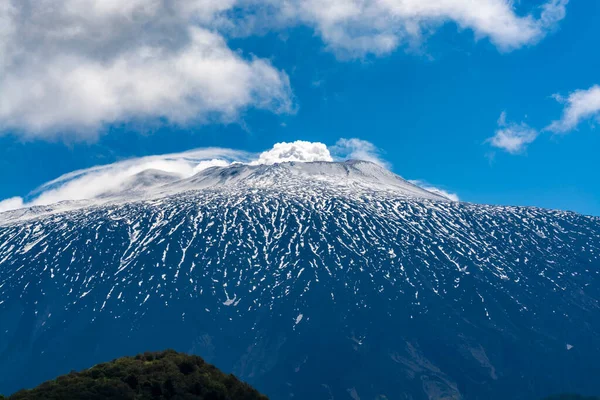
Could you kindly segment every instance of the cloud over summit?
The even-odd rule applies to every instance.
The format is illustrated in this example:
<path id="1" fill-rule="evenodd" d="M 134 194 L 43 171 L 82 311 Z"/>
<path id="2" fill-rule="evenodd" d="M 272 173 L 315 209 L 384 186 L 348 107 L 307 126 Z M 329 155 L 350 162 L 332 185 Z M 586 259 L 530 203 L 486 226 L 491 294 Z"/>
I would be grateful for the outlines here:
<path id="1" fill-rule="evenodd" d="M 192 150 L 180 153 L 141 157 L 71 172 L 44 184 L 30 193 L 26 198 L 14 197 L 0 201 L 0 212 L 26 207 L 54 204 L 59 202 L 95 199 L 108 195 L 138 189 L 140 182 L 159 185 L 170 181 L 189 178 L 201 171 L 213 167 L 225 167 L 237 162 L 250 165 L 269 165 L 287 162 L 311 162 L 318 161 L 331 162 L 336 160 L 359 159 L 366 161 L 376 162 L 384 167 L 388 165 L 385 161 L 369 159 L 370 153 L 379 154 L 378 149 L 368 141 L 353 139 L 341 139 L 333 146 L 329 147 L 323 143 L 305 141 L 285 142 L 277 143 L 270 149 L 258 154 L 226 148 L 208 148 Z M 450 194 L 418 181 L 410 181 L 430 191 L 457 200 L 456 195 Z M 369 150 L 359 155 L 356 148 Z M 354 143 L 354 146 L 339 147 L 345 143 Z"/>
<path id="2" fill-rule="evenodd" d="M 159 180 L 163 178 L 186 179 L 205 169 L 213 167 L 225 167 L 235 162 L 254 165 L 261 164 L 271 165 L 277 163 L 294 161 L 299 162 L 324 161 L 334 161 L 326 145 L 318 142 L 296 141 L 288 143 L 277 143 L 270 149 L 258 154 L 226 148 L 206 148 L 192 150 L 180 153 L 149 156 L 136 158 L 68 173 L 42 185 L 27 196 L 27 198 L 15 197 L 0 201 L 0 212 L 26 207 L 53 204 L 63 201 L 74 201 L 98 198 L 113 193 L 117 193 L 136 187 L 137 181 L 150 178 Z"/>
<path id="3" fill-rule="evenodd" d="M 302 162 L 325 161 L 334 161 L 327 146 L 324 143 L 303 141 L 299 140 L 294 142 L 288 143 L 283 142 L 275 144 L 272 149 L 262 152 L 257 160 L 252 163 L 271 165 L 277 163 L 289 162 L 293 161 Z"/>

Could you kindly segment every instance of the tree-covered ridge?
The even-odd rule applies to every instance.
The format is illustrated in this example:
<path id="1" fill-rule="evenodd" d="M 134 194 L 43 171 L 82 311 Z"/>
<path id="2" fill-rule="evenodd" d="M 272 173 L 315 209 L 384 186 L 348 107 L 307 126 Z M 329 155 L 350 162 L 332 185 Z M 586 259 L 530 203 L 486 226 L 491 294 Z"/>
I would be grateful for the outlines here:
<path id="1" fill-rule="evenodd" d="M 225 374 L 199 357 L 178 353 L 173 350 L 168 350 L 161 352 L 148 352 L 132 357 L 123 357 L 107 363 L 103 363 L 81 372 L 73 372 L 44 383 L 33 389 L 20 391 L 8 397 L 0 396 L 0 400 L 102 400 L 106 399 L 121 400 L 171 399 L 178 400 L 268 400 L 268 398 L 234 376 Z M 600 397 L 589 397 L 572 394 L 563 394 L 549 397 L 543 400 L 600 400 Z"/>
<path id="2" fill-rule="evenodd" d="M 53 399 L 68 400 L 72 399 L 83 400 L 120 399 L 144 400 L 148 399 L 199 400 L 267 400 L 267 397 L 262 395 L 247 384 L 242 382 L 232 375 L 227 375 L 197 356 L 192 356 L 168 350 L 163 352 L 141 354 L 134 357 L 123 357 L 107 363 L 100 364 L 81 372 L 74 372 L 44 383 L 33 389 L 20 391 L 7 398 L 11 400 L 49 400 Z"/>

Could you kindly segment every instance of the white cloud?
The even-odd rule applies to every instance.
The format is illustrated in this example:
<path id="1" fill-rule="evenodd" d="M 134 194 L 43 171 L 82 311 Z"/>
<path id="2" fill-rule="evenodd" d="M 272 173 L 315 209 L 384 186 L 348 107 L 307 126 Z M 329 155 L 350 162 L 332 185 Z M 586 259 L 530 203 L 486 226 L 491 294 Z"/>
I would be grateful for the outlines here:
<path id="1" fill-rule="evenodd" d="M 566 99 L 559 95 L 555 95 L 554 98 L 565 105 L 561 119 L 553 122 L 545 129 L 557 133 L 566 133 L 575 129 L 584 120 L 592 118 L 600 119 L 600 86 L 595 85 L 586 90 L 578 90 L 571 93 Z"/>
<path id="2" fill-rule="evenodd" d="M 502 51 L 507 51 L 538 42 L 560 21 L 565 17 L 568 0 L 551 0 L 540 5 L 533 14 L 519 15 L 514 7 L 514 2 L 510 0 L 315 0 L 269 0 L 272 7 L 278 9 L 280 17 L 292 23 L 303 23 L 314 27 L 332 49 L 356 56 L 368 54 L 386 54 L 406 43 L 418 43 L 444 23 L 453 22 L 461 29 L 472 30 L 476 39 L 487 38 Z M 265 0 L 246 0 L 248 2 L 264 6 Z"/>
<path id="3" fill-rule="evenodd" d="M 437 194 L 444 197 L 448 199 L 456 202 L 460 201 L 459 197 L 456 193 L 452 193 L 434 186 L 433 186 L 426 182 L 419 180 L 409 180 L 409 182 L 426 190 L 432 193 Z"/>
<path id="4" fill-rule="evenodd" d="M 382 159 L 381 154 L 381 150 L 372 143 L 367 141 L 355 138 L 348 139 L 342 138 L 337 141 L 335 145 L 331 149 L 333 154 L 342 159 L 352 159 L 369 161 L 389 169 L 390 166 L 388 162 Z"/>
<path id="5" fill-rule="evenodd" d="M 271 165 L 271 164 L 294 161 L 302 162 L 323 161 L 333 161 L 329 150 L 325 144 L 317 142 L 299 141 L 288 143 L 278 143 L 274 145 L 272 149 L 261 153 L 258 159 L 253 163 Z"/>
<path id="6" fill-rule="evenodd" d="M 577 90 L 564 97 L 558 94 L 553 95 L 553 98 L 564 105 L 562 116 L 559 120 L 556 120 L 541 131 L 548 131 L 556 133 L 567 133 L 577 128 L 580 123 L 586 120 L 594 119 L 600 122 L 600 85 L 595 85 L 586 90 Z M 491 146 L 502 149 L 512 154 L 517 154 L 522 152 L 526 149 L 528 145 L 536 140 L 540 132 L 524 123 L 508 123 L 506 120 L 506 113 L 503 112 L 498 121 L 499 128 L 496 132 L 494 136 L 486 140 Z"/>
<path id="7" fill-rule="evenodd" d="M 177 124 L 210 121 L 234 121 L 246 108 L 253 107 L 286 113 L 292 109 L 290 85 L 286 74 L 274 68 L 266 59 L 246 58 L 228 48 L 225 39 L 212 28 L 219 21 L 221 13 L 234 5 L 235 0 L 136 0 L 124 2 L 109 0 L 4 0 L 0 6 L 0 131 L 16 130 L 29 137 L 54 137 L 60 133 L 93 138 L 104 124 L 138 119 L 161 118 Z"/>
<path id="8" fill-rule="evenodd" d="M 536 43 L 565 16 L 567 0 L 548 0 L 530 14 L 518 13 L 511 0 L 135 0 L 124 2 L 113 0 L 3 0 L 0 5 L 0 132 L 13 131 L 28 137 L 52 138 L 65 135 L 92 140 L 103 127 L 111 123 L 150 119 L 161 119 L 177 124 L 236 121 L 247 108 L 257 108 L 277 112 L 290 112 L 294 109 L 288 76 L 265 59 L 244 57 L 228 47 L 224 35 L 254 35 L 269 29 L 282 29 L 295 25 L 311 26 L 336 53 L 359 57 L 369 54 L 386 54 L 401 46 L 420 43 L 444 23 L 455 23 L 461 29 L 473 31 L 476 39 L 487 38 L 500 49 L 505 51 Z"/>
<path id="9" fill-rule="evenodd" d="M 24 207 L 23 199 L 20 197 L 12 197 L 14 198 L 9 198 L 5 200 L 0 201 L 0 212 L 8 211 L 18 209 Z"/>
<path id="10" fill-rule="evenodd" d="M 534 142 L 540 133 L 524 123 L 510 123 L 506 121 L 506 114 L 504 111 L 497 122 L 499 127 L 494 136 L 486 140 L 491 146 L 507 151 L 512 154 L 522 153 L 530 143 Z"/>
<path id="11" fill-rule="evenodd" d="M 208 148 L 180 153 L 143 157 L 73 172 L 62 176 L 41 186 L 31 194 L 32 199 L 20 206 L 48 205 L 63 201 L 71 201 L 91 199 L 133 188 L 138 182 L 141 173 L 151 173 L 144 179 L 155 179 L 157 184 L 172 177 L 172 180 L 190 177 L 204 169 L 214 166 L 226 166 L 235 161 L 247 161 L 252 157 L 249 153 L 229 149 L 215 148 Z"/>

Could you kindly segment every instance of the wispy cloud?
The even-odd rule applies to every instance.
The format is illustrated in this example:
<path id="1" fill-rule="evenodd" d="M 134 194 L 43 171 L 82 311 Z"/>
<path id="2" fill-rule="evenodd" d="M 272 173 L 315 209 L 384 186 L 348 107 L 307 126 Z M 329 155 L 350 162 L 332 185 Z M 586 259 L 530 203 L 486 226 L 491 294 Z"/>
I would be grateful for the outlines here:
<path id="1" fill-rule="evenodd" d="M 335 145 L 331 147 L 332 154 L 339 159 L 354 159 L 368 161 L 382 166 L 386 168 L 390 168 L 390 164 L 382 158 L 382 151 L 372 143 L 365 140 L 354 138 L 346 139 L 348 138 L 342 138 L 337 141 Z"/>
<path id="2" fill-rule="evenodd" d="M 136 185 L 131 180 L 138 174 L 149 171 L 154 171 L 164 176 L 168 174 L 179 179 L 189 177 L 204 169 L 215 166 L 225 166 L 234 161 L 246 161 L 252 158 L 250 153 L 230 149 L 216 148 L 206 148 L 182 153 L 143 157 L 77 171 L 66 174 L 41 186 L 30 194 L 31 199 L 24 205 L 46 205 L 68 200 L 72 201 L 90 199 L 126 190 L 129 185 Z"/>
<path id="3" fill-rule="evenodd" d="M 18 209 L 24 207 L 24 203 L 22 198 L 20 197 L 15 197 L 11 198 L 0 201 L 0 212 L 8 211 Z"/>
<path id="4" fill-rule="evenodd" d="M 460 201 L 459 197 L 456 193 L 448 192 L 448 191 L 432 185 L 424 181 L 418 180 L 409 180 L 409 182 L 426 190 L 432 193 L 440 195 L 450 200 L 455 201 Z"/>
<path id="5" fill-rule="evenodd" d="M 573 92 L 565 98 L 560 95 L 553 95 L 554 98 L 565 105 L 561 119 L 552 122 L 546 129 L 552 132 L 559 133 L 566 133 L 575 129 L 582 121 L 590 119 L 600 120 L 600 86 L 595 85 L 586 90 L 578 90 Z"/>
<path id="6" fill-rule="evenodd" d="M 588 89 L 582 90 L 577 90 L 571 93 L 566 97 L 556 94 L 551 97 L 564 105 L 563 113 L 560 119 L 554 121 L 540 131 L 564 134 L 575 130 L 583 121 L 590 120 L 594 120 L 600 123 L 600 85 L 594 85 Z M 517 123 L 507 122 L 506 113 L 503 112 L 498 121 L 498 129 L 493 136 L 485 141 L 492 146 L 504 150 L 512 154 L 518 154 L 523 152 L 529 144 L 533 143 L 539 136 L 541 132 L 524 123 Z M 491 153 L 487 156 L 493 158 L 494 153 Z"/>
<path id="7" fill-rule="evenodd" d="M 0 212 L 26 207 L 53 204 L 64 201 L 73 201 L 93 199 L 137 188 L 141 181 L 153 180 L 149 184 L 159 184 L 190 177 L 205 169 L 216 166 L 223 167 L 235 162 L 250 164 L 271 164 L 294 161 L 299 162 L 322 161 L 333 161 L 329 150 L 325 144 L 316 142 L 297 141 L 289 143 L 277 143 L 270 149 L 259 154 L 224 148 L 210 148 L 198 149 L 180 153 L 142 157 L 71 172 L 42 185 L 24 198 L 16 197 L 0 201 Z"/>
<path id="8" fill-rule="evenodd" d="M 522 122 L 518 123 L 507 122 L 505 112 L 503 112 L 498 121 L 498 128 L 493 136 L 485 141 L 494 147 L 498 148 L 513 154 L 518 154 L 524 152 L 528 145 L 535 141 L 539 135 L 538 131 L 530 127 L 526 124 Z"/>

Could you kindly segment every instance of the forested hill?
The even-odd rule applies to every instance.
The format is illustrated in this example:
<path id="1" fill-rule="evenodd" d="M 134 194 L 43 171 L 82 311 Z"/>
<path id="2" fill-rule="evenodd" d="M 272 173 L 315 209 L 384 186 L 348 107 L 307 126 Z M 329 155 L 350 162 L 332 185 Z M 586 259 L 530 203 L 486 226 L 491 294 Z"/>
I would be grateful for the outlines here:
<path id="1" fill-rule="evenodd" d="M 169 350 L 164 352 L 140 354 L 134 357 L 125 357 L 106 363 L 100 364 L 81 372 L 73 372 L 44 383 L 33 389 L 20 391 L 9 397 L 10 400 L 96 400 L 115 399 L 123 400 L 130 399 L 141 400 L 152 399 L 203 400 L 267 400 L 267 397 L 262 395 L 247 384 L 238 380 L 235 376 L 225 374 L 199 357 L 186 355 Z"/>
<path id="2" fill-rule="evenodd" d="M 239 380 L 234 376 L 225 374 L 199 357 L 168 350 L 161 352 L 148 352 L 132 357 L 125 357 L 97 365 L 81 372 L 73 372 L 44 383 L 33 389 L 20 391 L 6 398 L 0 394 L 0 399 L 15 400 L 132 400 L 160 399 L 193 400 L 268 400 L 266 396 L 262 395 L 249 385 Z M 600 400 L 600 397 L 588 397 L 571 394 L 565 394 L 549 397 L 543 400 Z"/>

